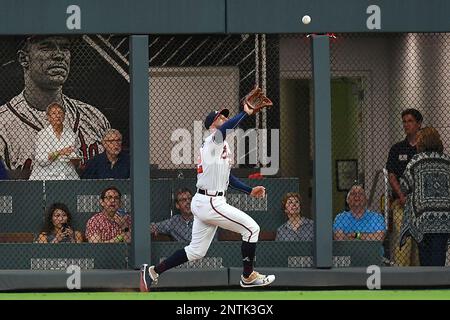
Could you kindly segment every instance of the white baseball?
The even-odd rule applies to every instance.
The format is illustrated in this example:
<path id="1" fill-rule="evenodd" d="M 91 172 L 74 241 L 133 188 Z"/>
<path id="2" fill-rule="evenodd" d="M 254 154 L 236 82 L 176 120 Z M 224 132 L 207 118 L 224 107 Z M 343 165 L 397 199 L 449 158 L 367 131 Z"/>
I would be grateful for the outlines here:
<path id="1" fill-rule="evenodd" d="M 311 17 L 308 15 L 304 15 L 306 16 L 303 16 L 302 20 L 303 24 L 309 24 L 311 21 Z"/>

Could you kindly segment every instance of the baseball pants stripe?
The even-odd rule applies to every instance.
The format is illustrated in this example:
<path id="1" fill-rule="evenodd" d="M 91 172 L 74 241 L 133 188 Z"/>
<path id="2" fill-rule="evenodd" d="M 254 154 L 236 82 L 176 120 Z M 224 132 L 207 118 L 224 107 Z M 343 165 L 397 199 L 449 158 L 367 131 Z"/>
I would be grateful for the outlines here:
<path id="1" fill-rule="evenodd" d="M 218 227 L 236 232 L 242 235 L 243 241 L 257 243 L 260 229 L 258 225 L 252 218 L 242 211 L 226 203 L 226 197 L 211 197 L 197 193 L 193 198 L 191 204 L 191 210 L 194 215 L 194 219 L 191 243 L 185 249 L 187 256 L 190 261 L 196 260 L 204 257 L 214 237 L 214 235 Z"/>

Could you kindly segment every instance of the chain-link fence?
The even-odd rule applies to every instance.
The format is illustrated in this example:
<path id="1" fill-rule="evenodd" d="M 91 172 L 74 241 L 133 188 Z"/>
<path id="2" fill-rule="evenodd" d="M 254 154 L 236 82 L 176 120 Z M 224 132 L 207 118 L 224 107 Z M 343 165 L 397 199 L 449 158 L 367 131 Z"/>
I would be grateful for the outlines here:
<path id="1" fill-rule="evenodd" d="M 32 36 L 28 37 L 1 37 L 2 49 L 0 53 L 0 117 L 1 155 L 3 165 L 2 178 L 17 181 L 2 181 L 0 188 L 2 196 L 1 232 L 2 242 L 17 243 L 13 246 L 1 247 L 7 250 L 4 268 L 60 269 L 75 263 L 84 268 L 127 268 L 128 247 L 124 244 L 91 246 L 86 242 L 106 242 L 105 238 L 94 240 L 100 235 L 95 230 L 102 228 L 115 237 L 122 233 L 116 222 L 102 219 L 106 210 L 113 212 L 120 207 L 120 201 L 109 199 L 109 194 L 100 199 L 103 189 L 111 185 L 122 187 L 124 205 L 129 207 L 126 186 L 119 181 L 79 180 L 84 179 L 129 178 L 128 136 L 129 94 L 128 63 L 111 57 L 114 49 L 110 44 L 120 42 L 128 48 L 128 39 L 124 37 L 110 37 L 107 42 L 103 37 L 91 36 L 72 37 L 58 36 Z M 92 231 L 87 230 L 87 221 L 93 218 Z M 122 229 L 127 228 L 130 223 L 125 221 Z M 50 247 L 47 243 L 58 244 Z"/>
<path id="2" fill-rule="evenodd" d="M 58 269 L 77 261 L 84 268 L 129 268 L 128 259 L 132 209 L 130 205 L 129 180 L 129 57 L 128 36 L 85 35 L 81 37 L 2 37 L 0 56 L 0 122 L 2 155 L 6 179 L 35 181 L 0 181 L 0 239 L 9 246 L 0 245 L 6 256 L 20 251 L 21 262 L 8 261 L 7 268 Z M 151 187 L 150 206 L 151 210 L 152 262 L 156 263 L 190 241 L 193 219 L 189 204 L 196 191 L 196 168 L 201 144 L 207 133 L 204 124 L 205 117 L 210 111 L 228 108 L 231 116 L 241 112 L 240 99 L 257 83 L 273 101 L 274 107 L 242 121 L 235 133 L 227 138 L 233 157 L 232 173 L 251 186 L 265 185 L 268 197 L 256 199 L 230 189 L 227 202 L 249 214 L 261 227 L 256 266 L 291 267 L 312 267 L 313 260 L 314 213 L 312 208 L 313 154 L 313 102 L 310 39 L 306 34 L 287 35 L 170 35 L 149 37 L 150 149 Z M 405 138 L 401 114 L 404 109 L 415 108 L 424 115 L 423 126 L 433 126 L 439 130 L 445 147 L 448 135 L 446 103 L 449 98 L 446 56 L 450 40 L 448 34 L 337 34 L 330 37 L 331 61 L 333 212 L 333 265 L 337 267 L 378 264 L 393 265 L 418 265 L 418 251 L 412 239 L 400 251 L 398 234 L 401 217 L 392 200 L 384 201 L 386 193 L 392 194 L 386 164 L 391 146 Z M 182 267 L 225 267 L 241 265 L 239 234 L 219 228 L 205 259 Z M 365 201 L 369 212 L 353 209 Z M 70 242 L 51 246 L 45 242 Z M 61 107 L 46 108 L 56 101 Z M 347 193 L 354 184 L 362 185 Z M 404 160 L 401 152 L 397 160 Z"/>
<path id="3" fill-rule="evenodd" d="M 403 211 L 399 205 L 397 187 L 391 188 L 393 176 L 399 181 L 408 162 L 416 151 L 415 133 L 419 127 L 419 118 L 410 114 L 402 117 L 402 111 L 412 108 L 417 109 L 423 116 L 422 127 L 432 126 L 439 130 L 445 147 L 449 136 L 447 106 L 450 96 L 447 85 L 448 75 L 445 58 L 450 41 L 448 34 L 382 34 L 374 35 L 352 34 L 339 34 L 330 39 L 332 86 L 332 155 L 336 176 L 333 187 L 333 213 L 339 213 L 345 205 L 346 192 L 351 184 L 358 183 L 364 186 L 368 202 L 368 209 L 383 215 L 384 219 L 377 215 L 369 218 L 368 212 L 364 217 L 365 225 L 349 231 L 362 232 L 362 241 L 366 237 L 383 241 L 383 260 L 386 265 L 411 266 L 420 265 L 416 240 L 410 239 L 400 248 L 400 234 L 402 223 Z M 359 201 L 350 196 L 348 203 Z M 447 246 L 438 250 L 442 250 L 444 259 Z M 384 203 L 387 194 L 389 201 Z M 402 141 L 400 145 L 393 145 Z"/>

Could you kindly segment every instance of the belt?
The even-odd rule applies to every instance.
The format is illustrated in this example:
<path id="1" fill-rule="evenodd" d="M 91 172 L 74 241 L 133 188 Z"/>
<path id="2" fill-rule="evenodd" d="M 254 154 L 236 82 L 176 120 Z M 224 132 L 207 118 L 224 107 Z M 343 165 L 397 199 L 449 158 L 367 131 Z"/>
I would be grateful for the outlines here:
<path id="1" fill-rule="evenodd" d="M 206 190 L 200 189 L 199 188 L 197 192 L 201 194 L 214 197 L 217 196 L 225 196 L 225 191 L 221 192 L 223 191 L 212 193 L 208 193 L 208 191 Z"/>

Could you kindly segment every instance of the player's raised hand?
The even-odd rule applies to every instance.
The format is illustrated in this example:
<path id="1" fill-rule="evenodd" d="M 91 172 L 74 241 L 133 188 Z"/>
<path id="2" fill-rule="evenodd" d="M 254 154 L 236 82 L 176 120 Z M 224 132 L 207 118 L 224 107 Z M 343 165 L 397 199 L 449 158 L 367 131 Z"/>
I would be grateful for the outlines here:
<path id="1" fill-rule="evenodd" d="M 266 192 L 265 188 L 262 186 L 257 186 L 253 188 L 250 194 L 250 196 L 257 198 L 263 198 L 265 196 Z"/>
<path id="2" fill-rule="evenodd" d="M 242 103 L 243 104 L 243 108 L 244 112 L 245 112 L 249 115 L 252 115 L 254 111 L 253 108 L 252 110 L 244 100 Z"/>

